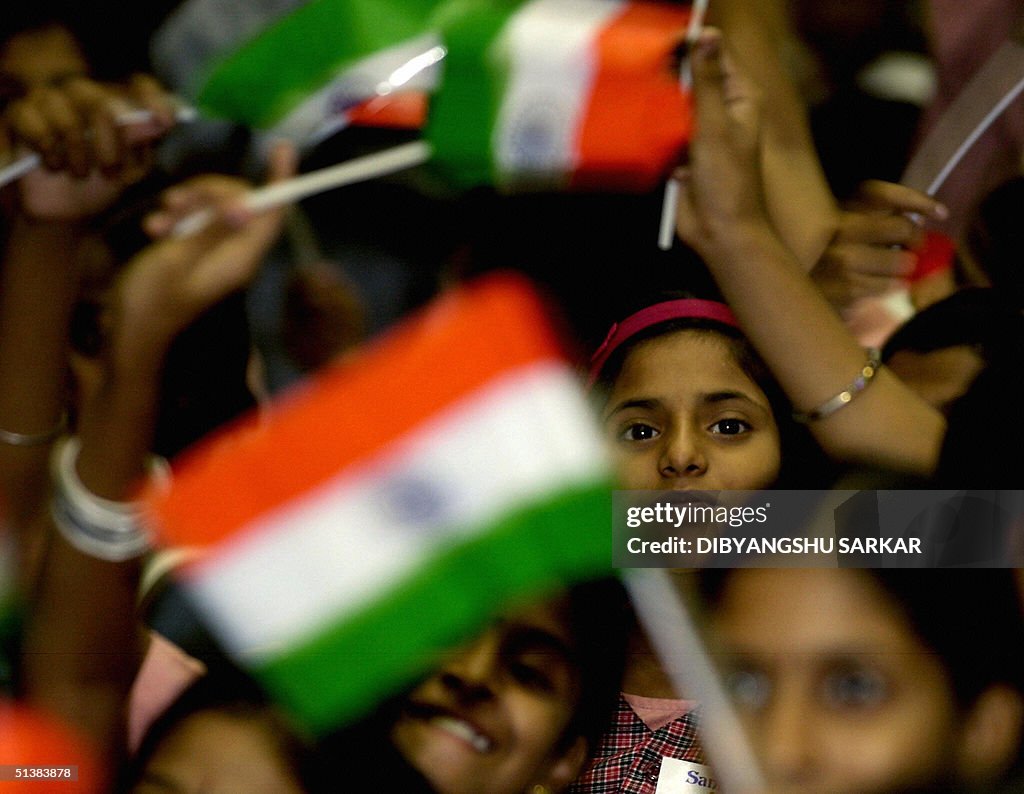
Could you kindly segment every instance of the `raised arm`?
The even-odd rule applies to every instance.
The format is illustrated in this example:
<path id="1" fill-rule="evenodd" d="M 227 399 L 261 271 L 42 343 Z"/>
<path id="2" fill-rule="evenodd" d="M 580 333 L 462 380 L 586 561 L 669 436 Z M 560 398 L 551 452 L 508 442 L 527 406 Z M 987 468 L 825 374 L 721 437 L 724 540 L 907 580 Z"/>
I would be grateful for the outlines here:
<path id="1" fill-rule="evenodd" d="M 702 37 L 693 60 L 694 86 L 700 123 L 691 151 L 690 165 L 679 173 L 683 182 L 678 225 L 678 234 L 701 254 L 747 333 L 798 410 L 807 411 L 824 404 L 853 384 L 865 366 L 866 356 L 809 278 L 804 274 L 768 217 L 759 165 L 760 97 L 739 75 L 727 72 L 720 32 L 709 29 Z M 883 367 L 869 383 L 840 410 L 810 424 L 813 432 L 827 453 L 842 460 L 925 474 L 934 470 L 945 429 L 944 419 Z"/>
<path id="2" fill-rule="evenodd" d="M 75 77 L 58 87 L 42 86 L 10 104 L 4 114 L 2 151 L 9 159 L 34 149 L 46 163 L 8 188 L 4 196 L 8 230 L 0 289 L 0 429 L 7 431 L 0 440 L 0 488 L 4 493 L 9 520 L 22 531 L 40 507 L 45 491 L 46 465 L 50 444 L 58 435 L 65 409 L 69 326 L 81 279 L 79 252 L 89 219 L 112 204 L 126 187 L 141 178 L 147 170 L 152 145 L 173 123 L 152 82 L 141 77 L 128 88 L 97 83 L 84 77 Z M 127 126 L 116 121 L 117 110 L 127 105 L 151 109 L 154 117 L 146 124 Z"/>
<path id="3" fill-rule="evenodd" d="M 811 134 L 806 105 L 794 78 L 791 55 L 799 45 L 784 0 L 715 0 L 709 4 L 709 17 L 723 32 L 741 69 L 753 79 L 764 99 L 760 153 L 767 208 L 781 238 L 794 254 L 796 262 L 806 271 L 816 263 L 839 227 L 840 211 L 824 176 Z"/>
<path id="4" fill-rule="evenodd" d="M 82 486 L 85 506 L 119 504 L 128 510 L 135 486 L 146 469 L 164 357 L 173 339 L 204 310 L 249 281 L 280 228 L 281 210 L 254 216 L 238 207 L 237 199 L 245 185 L 237 180 L 203 176 L 168 192 L 163 211 L 149 218 L 148 227 L 159 239 L 130 261 L 116 287 L 110 337 L 99 387 L 83 409 L 77 435 L 59 456 L 55 504 L 67 501 L 68 482 Z M 31 607 L 32 615 L 25 645 L 25 680 L 29 697 L 87 731 L 105 748 L 120 747 L 125 699 L 140 659 L 141 643 L 135 611 L 141 554 L 146 546 L 135 544 L 130 529 L 113 542 L 95 544 L 83 537 L 83 512 L 71 509 L 51 538 Z M 175 219 L 198 207 L 216 207 L 218 220 L 199 234 L 185 240 L 167 236 Z M 293 173 L 294 155 L 283 149 L 274 158 L 272 178 L 283 178 Z"/>

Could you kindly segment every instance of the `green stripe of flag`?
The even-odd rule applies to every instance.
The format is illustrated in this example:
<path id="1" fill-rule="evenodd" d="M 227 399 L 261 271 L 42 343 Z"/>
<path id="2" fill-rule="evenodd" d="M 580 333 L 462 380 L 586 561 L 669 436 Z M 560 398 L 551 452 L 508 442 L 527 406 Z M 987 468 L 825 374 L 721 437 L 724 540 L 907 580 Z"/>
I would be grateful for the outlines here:
<path id="1" fill-rule="evenodd" d="M 314 0 L 275 23 L 253 39 L 211 67 L 195 101 L 205 112 L 257 127 L 269 127 L 295 105 L 317 90 L 339 71 L 368 55 L 418 36 L 428 30 L 432 12 L 440 4 L 439 0 Z"/>
<path id="2" fill-rule="evenodd" d="M 252 670 L 256 676 L 314 732 L 321 732 L 361 715 L 382 699 L 430 668 L 425 655 L 452 645 L 487 621 L 497 605 L 557 584 L 604 575 L 611 571 L 611 485 L 603 483 L 560 492 L 557 496 L 509 514 L 468 541 L 448 551 L 419 569 L 415 576 L 356 615 L 347 618 L 310 641 Z"/>
<path id="3" fill-rule="evenodd" d="M 508 80 L 508 58 L 500 50 L 499 36 L 509 20 L 525 3 L 520 0 L 509 0 L 487 3 L 467 1 L 448 5 L 443 22 L 445 43 L 448 49 L 444 64 L 444 76 L 440 90 L 434 96 L 425 136 L 432 146 L 433 160 L 439 170 L 458 185 L 496 184 L 499 179 L 493 155 L 493 141 L 496 122 Z"/>

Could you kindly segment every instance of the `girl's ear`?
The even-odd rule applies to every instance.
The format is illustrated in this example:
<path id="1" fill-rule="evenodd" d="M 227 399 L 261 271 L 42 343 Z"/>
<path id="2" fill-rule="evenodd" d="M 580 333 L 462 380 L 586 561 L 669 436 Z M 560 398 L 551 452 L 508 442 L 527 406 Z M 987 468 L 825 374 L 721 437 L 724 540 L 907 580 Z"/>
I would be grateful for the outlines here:
<path id="1" fill-rule="evenodd" d="M 1024 719 L 1024 697 L 1016 690 L 1000 683 L 985 690 L 977 700 L 968 713 L 957 755 L 958 772 L 965 782 L 976 785 L 997 779 L 1009 769 L 1015 760 L 1020 749 Z"/>
<path id="2" fill-rule="evenodd" d="M 530 791 L 543 792 L 560 792 L 567 788 L 581 773 L 587 758 L 587 743 L 583 737 L 577 737 L 562 753 L 554 757 L 544 771 L 542 777 Z"/>

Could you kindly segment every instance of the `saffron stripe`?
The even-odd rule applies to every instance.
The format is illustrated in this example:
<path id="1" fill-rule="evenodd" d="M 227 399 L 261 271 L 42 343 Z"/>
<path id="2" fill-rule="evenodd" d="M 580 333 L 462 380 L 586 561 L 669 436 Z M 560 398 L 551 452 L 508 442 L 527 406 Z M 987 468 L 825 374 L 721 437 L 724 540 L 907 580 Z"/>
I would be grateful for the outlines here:
<path id="1" fill-rule="evenodd" d="M 359 609 L 434 554 L 463 541 L 502 514 L 579 481 L 602 476 L 606 471 L 601 440 L 576 380 L 561 363 L 512 372 L 423 425 L 361 470 L 342 470 L 333 481 L 263 515 L 188 568 L 187 576 L 229 651 L 260 656 L 316 632 L 323 623 Z"/>
<path id="2" fill-rule="evenodd" d="M 174 489 L 167 495 L 154 490 L 147 495 L 148 516 L 157 535 L 168 545 L 202 547 L 222 541 L 246 524 L 334 478 L 341 469 L 367 460 L 396 442 L 427 418 L 502 374 L 525 365 L 563 358 L 560 342 L 552 332 L 544 306 L 523 278 L 501 273 L 444 297 L 416 321 L 402 325 L 358 356 L 341 363 L 281 401 L 265 420 L 252 419 L 199 446 L 176 462 Z"/>
<path id="3" fill-rule="evenodd" d="M 578 144 L 578 161 L 571 184 L 573 188 L 614 187 L 636 191 L 649 190 L 664 178 L 678 159 L 682 142 L 689 139 L 692 124 L 690 103 L 680 86 L 673 54 L 685 32 L 690 13 L 689 8 L 654 2 L 629 3 L 619 17 L 596 37 L 593 55 L 597 68 L 581 123 L 576 133 Z"/>

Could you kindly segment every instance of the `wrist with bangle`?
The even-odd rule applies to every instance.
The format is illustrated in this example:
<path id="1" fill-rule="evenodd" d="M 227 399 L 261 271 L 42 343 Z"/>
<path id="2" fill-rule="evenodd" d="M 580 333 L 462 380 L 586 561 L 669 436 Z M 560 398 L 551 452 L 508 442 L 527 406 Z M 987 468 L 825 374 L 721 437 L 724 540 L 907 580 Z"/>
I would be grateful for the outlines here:
<path id="1" fill-rule="evenodd" d="M 815 407 L 805 412 L 793 411 L 794 420 L 803 424 L 807 424 L 824 419 L 834 414 L 847 405 L 869 385 L 876 375 L 881 366 L 880 352 L 876 349 L 867 349 L 867 358 L 856 378 L 849 385 L 832 397 Z"/>
<path id="2" fill-rule="evenodd" d="M 66 429 L 68 425 L 68 418 L 66 410 L 61 415 L 56 424 L 47 430 L 39 433 L 23 433 L 0 428 L 0 443 L 18 447 L 33 447 L 45 445 L 57 439 Z"/>
<path id="3" fill-rule="evenodd" d="M 80 446 L 78 437 L 68 437 L 55 447 L 52 458 L 52 472 L 54 491 L 51 503 L 51 514 L 58 530 L 67 542 L 81 552 L 95 558 L 112 562 L 121 562 L 141 556 L 152 548 L 151 539 L 142 519 L 142 506 L 139 502 L 110 500 L 96 495 L 87 489 L 78 476 L 76 467 Z M 152 457 L 149 464 L 149 475 L 162 483 L 169 479 L 169 467 L 162 458 Z"/>

